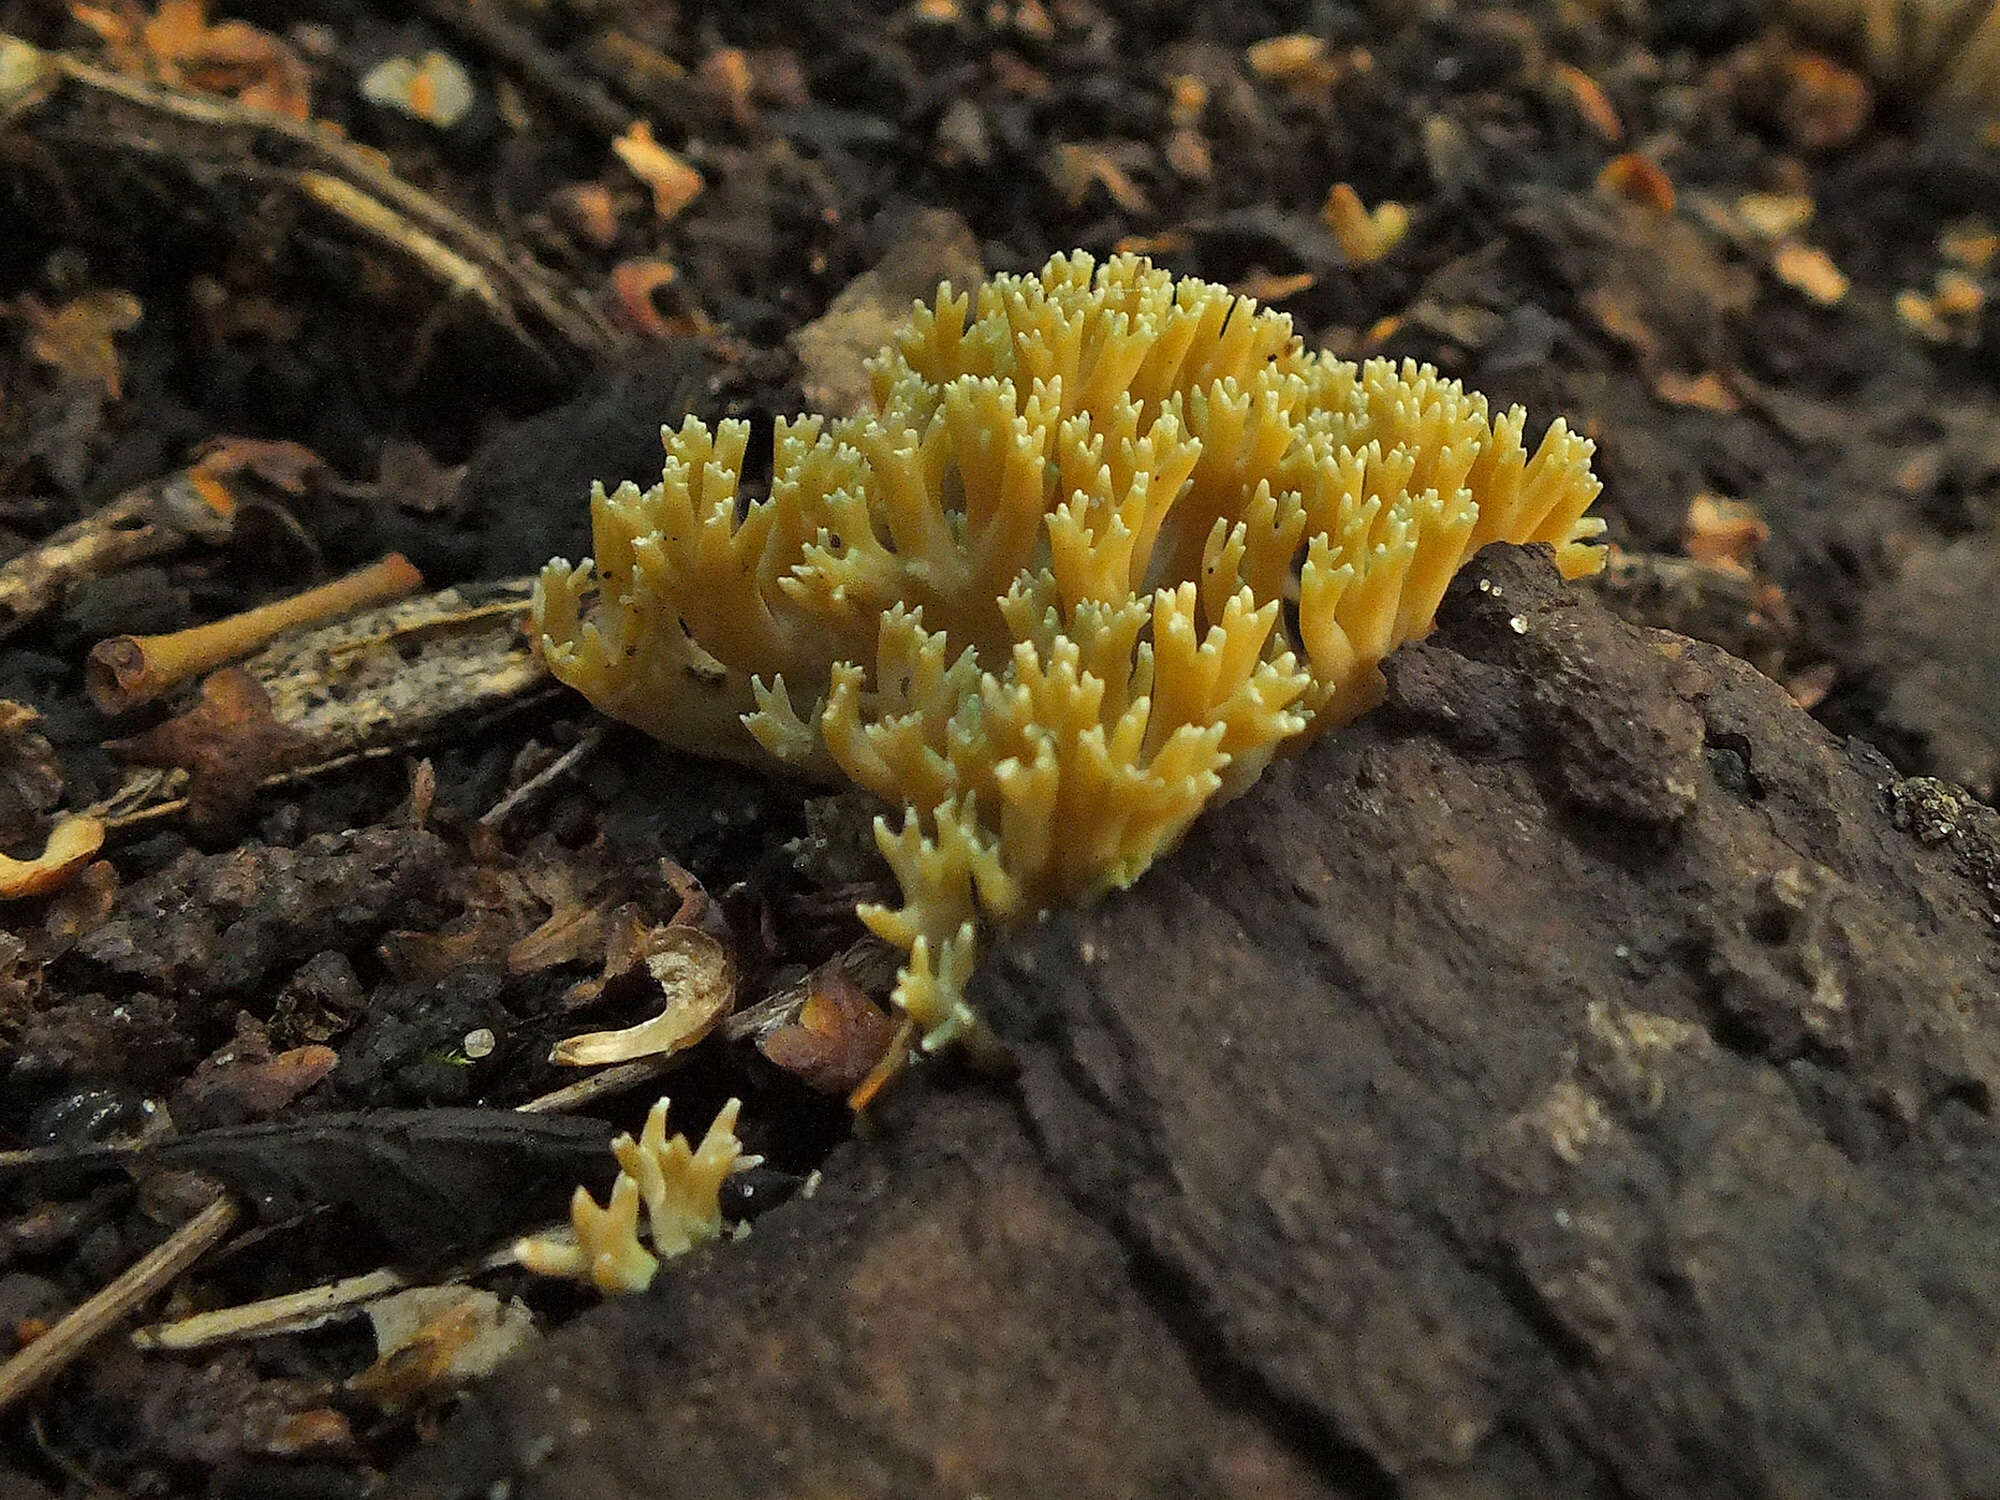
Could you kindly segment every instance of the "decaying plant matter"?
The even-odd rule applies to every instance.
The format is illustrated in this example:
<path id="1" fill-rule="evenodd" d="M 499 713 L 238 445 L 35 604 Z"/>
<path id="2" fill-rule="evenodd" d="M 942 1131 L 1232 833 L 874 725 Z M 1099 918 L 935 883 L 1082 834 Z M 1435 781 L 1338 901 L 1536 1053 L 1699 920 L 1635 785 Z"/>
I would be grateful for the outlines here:
<path id="1" fill-rule="evenodd" d="M 537 595 L 538 636 L 549 667 L 606 711 L 684 749 L 850 781 L 903 809 L 900 828 L 878 819 L 877 840 L 902 885 L 902 907 L 864 906 L 864 922 L 909 955 L 894 995 L 932 1048 L 977 1030 L 962 993 L 986 934 L 1131 882 L 1215 799 L 1241 792 L 1284 745 L 1355 717 L 1381 695 L 1380 659 L 1428 627 L 1449 577 L 1492 540 L 1551 542 L 1566 575 L 1601 567 L 1589 443 L 1557 421 L 1531 455 L 1519 408 L 1495 417 L 1482 397 L 1415 364 L 1347 363 L 1306 350 L 1285 316 L 1128 255 L 1098 265 L 1083 253 L 1053 258 L 1038 276 L 996 276 L 974 296 L 943 287 L 871 365 L 873 409 L 850 419 L 780 421 L 768 498 L 741 498 L 747 424 L 688 421 L 669 434 L 662 483 L 593 495 L 595 562 L 550 564 Z"/>

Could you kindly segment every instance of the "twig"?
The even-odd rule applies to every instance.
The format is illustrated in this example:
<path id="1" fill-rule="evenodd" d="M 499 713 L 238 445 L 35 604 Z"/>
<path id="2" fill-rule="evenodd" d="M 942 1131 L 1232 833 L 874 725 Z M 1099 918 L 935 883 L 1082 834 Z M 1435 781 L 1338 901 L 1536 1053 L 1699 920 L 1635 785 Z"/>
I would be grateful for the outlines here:
<path id="1" fill-rule="evenodd" d="M 456 294 L 471 295 L 528 352 L 545 364 L 552 356 L 542 337 L 551 332 L 572 353 L 591 365 L 615 353 L 629 341 L 601 315 L 579 289 L 396 175 L 367 151 L 319 124 L 120 75 L 67 53 L 36 48 L 19 38 L 0 32 L 0 52 L 39 67 L 44 82 L 6 102 L 17 121 L 59 111 L 66 94 L 76 90 L 101 115 L 97 121 L 65 119 L 56 127 L 58 158 L 75 159 L 78 132 L 88 131 L 91 144 L 123 154 L 167 161 L 200 181 L 229 177 L 260 190 L 280 186 L 334 215 L 357 232 L 396 250 Z M 135 123 L 113 119 L 118 106 L 150 117 Z"/>
<path id="2" fill-rule="evenodd" d="M 606 739 L 607 731 L 601 725 L 586 732 L 569 750 L 504 797 L 479 818 L 481 825 L 491 829 L 498 829 L 513 812 L 597 751 Z"/>
<path id="3" fill-rule="evenodd" d="M 71 587 L 178 548 L 192 538 L 216 544 L 227 541 L 233 530 L 233 515 L 217 508 L 183 471 L 125 492 L 104 506 L 46 538 L 0 567 L 0 640 L 61 603 Z"/>
<path id="4" fill-rule="evenodd" d="M 171 1322 L 137 1329 L 132 1335 L 134 1344 L 142 1350 L 188 1350 L 214 1343 L 309 1330 L 343 1316 L 411 1283 L 394 1269 L 384 1268 L 292 1293 L 194 1315 Z"/>
<path id="5" fill-rule="evenodd" d="M 166 1287 L 211 1248 L 235 1225 L 241 1211 L 236 1198 L 224 1193 L 179 1227 L 166 1241 L 130 1267 L 0 1367 L 0 1411 L 34 1392 L 73 1363 L 86 1349 L 149 1297 Z"/>
<path id="6" fill-rule="evenodd" d="M 517 1111 L 527 1113 L 568 1113 L 630 1090 L 665 1075 L 682 1061 L 682 1054 L 671 1053 L 657 1055 L 606 1068 L 576 1082 L 517 1105 Z"/>

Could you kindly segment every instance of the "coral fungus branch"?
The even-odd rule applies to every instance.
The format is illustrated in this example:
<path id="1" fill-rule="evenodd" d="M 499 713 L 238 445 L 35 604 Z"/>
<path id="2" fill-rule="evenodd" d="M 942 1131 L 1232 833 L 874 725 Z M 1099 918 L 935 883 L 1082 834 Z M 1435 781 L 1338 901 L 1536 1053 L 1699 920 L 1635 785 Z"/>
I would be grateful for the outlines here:
<path id="1" fill-rule="evenodd" d="M 1053 258 L 1037 277 L 998 276 L 971 295 L 943 287 L 871 364 L 873 407 L 856 417 L 780 422 L 768 498 L 739 496 L 747 427 L 690 420 L 668 434 L 662 483 L 593 496 L 596 561 L 550 564 L 536 596 L 540 646 L 552 671 L 606 711 L 682 748 L 856 783 L 902 811 L 875 831 L 904 894 L 901 907 L 864 906 L 862 920 L 909 955 L 894 997 L 932 1047 L 979 1034 L 962 992 L 988 935 L 1135 880 L 1214 799 L 1240 793 L 1283 748 L 1354 717 L 1380 698 L 1382 657 L 1428 630 L 1448 580 L 1488 541 L 1549 542 L 1570 577 L 1601 568 L 1589 443 L 1557 420 L 1530 453 L 1519 409 L 1494 416 L 1484 398 L 1416 364 L 1348 363 L 1308 351 L 1282 314 L 1127 255 L 1099 265 L 1083 253 Z"/>

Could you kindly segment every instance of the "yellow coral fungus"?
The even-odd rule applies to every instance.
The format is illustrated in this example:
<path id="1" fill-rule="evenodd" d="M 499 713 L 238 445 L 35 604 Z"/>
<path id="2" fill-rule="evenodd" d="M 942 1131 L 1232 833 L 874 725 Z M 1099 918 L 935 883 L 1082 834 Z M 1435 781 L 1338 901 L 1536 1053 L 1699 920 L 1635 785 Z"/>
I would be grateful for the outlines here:
<path id="1" fill-rule="evenodd" d="M 536 598 L 541 647 L 552 670 L 603 709 L 678 747 L 855 783 L 903 810 L 899 825 L 878 819 L 876 838 L 902 886 L 903 906 L 862 908 L 864 922 L 910 955 L 894 996 L 934 1048 L 977 1027 L 962 994 L 986 935 L 1133 881 L 1214 799 L 1244 790 L 1281 747 L 1361 713 L 1381 695 L 1380 659 L 1428 629 L 1451 574 L 1488 541 L 1550 542 L 1571 577 L 1600 568 L 1589 443 L 1557 420 L 1530 454 L 1519 408 L 1494 417 L 1484 398 L 1416 364 L 1348 363 L 1306 350 L 1284 315 L 1128 255 L 1098 265 L 1082 253 L 1053 258 L 1038 276 L 996 276 L 972 296 L 943 287 L 871 364 L 873 408 L 853 418 L 779 421 L 768 498 L 741 495 L 747 425 L 689 420 L 667 434 L 662 483 L 592 496 L 596 562 L 550 564 Z"/>
<path id="2" fill-rule="evenodd" d="M 745 1156 L 733 1130 L 741 1103 L 731 1098 L 717 1114 L 698 1147 L 691 1147 L 684 1135 L 666 1136 L 668 1100 L 662 1097 L 651 1109 L 638 1140 L 623 1134 L 611 1144 L 621 1168 L 606 1206 L 600 1206 L 581 1185 L 573 1195 L 571 1236 L 533 1236 L 516 1241 L 515 1260 L 535 1273 L 581 1280 L 607 1295 L 642 1290 L 649 1285 L 661 1260 L 676 1256 L 722 1233 L 719 1191 L 729 1174 L 761 1164 L 762 1157 Z M 637 1237 L 638 1214 L 644 1204 L 653 1248 L 649 1252 Z"/>

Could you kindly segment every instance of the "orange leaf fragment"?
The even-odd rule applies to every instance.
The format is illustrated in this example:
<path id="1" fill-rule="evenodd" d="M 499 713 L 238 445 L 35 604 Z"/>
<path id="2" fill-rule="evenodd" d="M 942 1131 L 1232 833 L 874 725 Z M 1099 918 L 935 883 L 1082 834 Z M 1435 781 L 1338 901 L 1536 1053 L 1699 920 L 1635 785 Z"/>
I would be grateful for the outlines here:
<path id="1" fill-rule="evenodd" d="M 1341 181 L 1332 187 L 1322 207 L 1320 217 L 1331 230 L 1350 262 L 1357 264 L 1371 264 L 1382 259 L 1401 242 L 1409 228 L 1409 211 L 1397 201 L 1384 201 L 1372 210 L 1366 209 L 1355 188 Z"/>
<path id="2" fill-rule="evenodd" d="M 1657 164 L 1637 153 L 1627 152 L 1611 159 L 1600 172 L 1596 182 L 1600 190 L 1653 209 L 1661 214 L 1671 214 L 1675 208 L 1676 196 L 1673 182 Z"/>
<path id="3" fill-rule="evenodd" d="M 829 1094 L 848 1094 L 870 1077 L 890 1048 L 898 1026 L 868 995 L 837 969 L 829 967 L 815 975 L 806 1001 L 795 1024 L 781 1028 L 762 1039 L 758 1045 L 766 1058 L 816 1091 Z"/>
<path id="4" fill-rule="evenodd" d="M 1770 528 L 1753 505 L 1701 492 L 1693 498 L 1683 525 L 1683 540 L 1689 557 L 1703 565 L 1740 576 L 1750 576 L 1757 551 L 1770 540 Z"/>
<path id="5" fill-rule="evenodd" d="M 650 122 L 637 119 L 624 134 L 613 141 L 612 149 L 622 163 L 653 191 L 656 216 L 664 223 L 673 220 L 704 190 L 705 182 L 699 171 L 655 139 Z"/>
<path id="6" fill-rule="evenodd" d="M 121 289 L 104 289 L 87 292 L 51 311 L 31 297 L 22 297 L 16 306 L 31 328 L 29 351 L 37 361 L 59 369 L 76 379 L 98 384 L 114 401 L 122 396 L 122 365 L 115 341 L 116 335 L 136 327 L 142 316 L 142 305 L 134 295 Z"/>
<path id="7" fill-rule="evenodd" d="M 1778 246 L 1773 256 L 1772 269 L 1778 279 L 1821 306 L 1834 306 L 1846 296 L 1850 281 L 1824 251 L 1796 241 L 1786 241 Z"/>
<path id="8" fill-rule="evenodd" d="M 1558 64 L 1554 70 L 1554 74 L 1588 126 L 1605 141 L 1616 143 L 1623 140 L 1625 131 L 1617 111 L 1600 85 L 1584 71 L 1567 64 Z"/>

